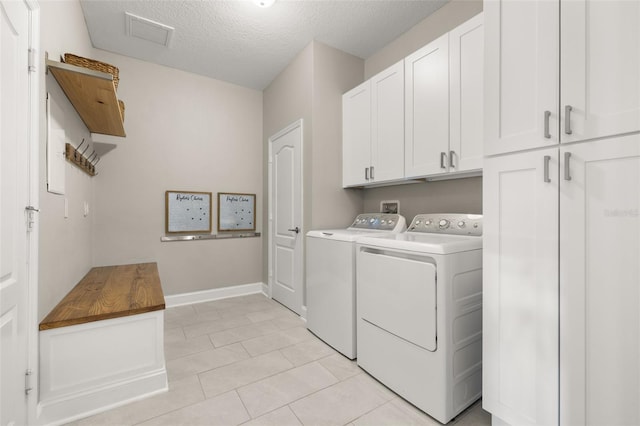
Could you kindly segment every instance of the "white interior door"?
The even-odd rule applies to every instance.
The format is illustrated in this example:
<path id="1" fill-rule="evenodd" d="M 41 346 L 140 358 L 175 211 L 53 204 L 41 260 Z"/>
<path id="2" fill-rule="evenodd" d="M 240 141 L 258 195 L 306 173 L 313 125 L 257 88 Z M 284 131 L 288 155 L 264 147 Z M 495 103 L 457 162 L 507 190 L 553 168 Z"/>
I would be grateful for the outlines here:
<path id="1" fill-rule="evenodd" d="M 301 165 L 303 133 L 302 119 L 277 133 L 269 139 L 270 154 L 269 158 L 270 174 L 269 184 L 270 222 L 270 257 L 269 274 L 272 297 L 296 313 L 301 314 L 303 303 L 303 264 L 304 254 L 303 250 L 302 197 L 302 169 Z"/>
<path id="2" fill-rule="evenodd" d="M 27 219 L 31 213 L 24 210 L 29 201 L 29 83 L 28 66 L 29 32 L 29 10 L 25 2 L 0 0 L 0 147 L 0 317 L 0 425 L 19 425 L 27 423 L 27 399 L 25 391 L 25 374 L 28 363 L 28 320 Z"/>

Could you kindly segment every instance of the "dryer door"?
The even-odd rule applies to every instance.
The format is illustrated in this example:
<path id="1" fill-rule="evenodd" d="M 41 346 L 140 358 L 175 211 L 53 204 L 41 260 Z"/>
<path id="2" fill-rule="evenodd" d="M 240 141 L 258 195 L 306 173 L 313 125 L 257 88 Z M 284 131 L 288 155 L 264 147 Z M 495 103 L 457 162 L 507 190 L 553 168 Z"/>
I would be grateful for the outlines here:
<path id="1" fill-rule="evenodd" d="M 357 285 L 358 317 L 396 336 L 430 351 L 437 350 L 436 331 L 436 266 L 432 258 L 424 256 L 410 256 L 400 252 L 375 250 L 363 246 L 358 253 L 357 266 Z"/>

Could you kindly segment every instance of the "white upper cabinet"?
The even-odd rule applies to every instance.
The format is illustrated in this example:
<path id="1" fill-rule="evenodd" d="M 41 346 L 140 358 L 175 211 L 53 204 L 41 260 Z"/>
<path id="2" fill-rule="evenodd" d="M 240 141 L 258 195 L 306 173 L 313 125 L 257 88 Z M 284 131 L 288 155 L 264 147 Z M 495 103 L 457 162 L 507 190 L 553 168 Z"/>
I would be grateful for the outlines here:
<path id="1" fill-rule="evenodd" d="M 572 142 L 617 135 L 640 130 L 640 2 L 627 0 L 583 1 L 561 1 L 561 101 L 560 106 L 562 142 Z"/>
<path id="2" fill-rule="evenodd" d="M 558 0 L 532 1 L 494 0 L 484 3 L 485 24 L 485 43 L 492 48 L 485 50 L 485 154 L 490 155 L 548 146 L 563 142 L 573 142 L 618 135 L 640 130 L 640 2 L 624 0 L 593 1 L 589 0 Z"/>
<path id="3" fill-rule="evenodd" d="M 343 187 L 356 186 L 366 184 L 371 162 L 371 84 L 369 80 L 343 95 Z"/>
<path id="4" fill-rule="evenodd" d="M 391 67 L 371 78 L 372 118 L 371 163 L 369 173 L 370 183 L 377 183 L 403 179 L 404 175 L 404 63 L 400 61 Z"/>
<path id="5" fill-rule="evenodd" d="M 405 110 L 406 114 L 405 123 L 405 170 L 407 178 L 417 177 L 445 172 L 449 170 L 448 160 L 449 142 L 449 35 L 445 34 L 409 56 L 405 60 Z"/>
<path id="6" fill-rule="evenodd" d="M 460 172 L 475 172 L 482 169 L 483 146 L 484 40 L 483 15 L 479 14 L 473 18 L 343 95 L 343 187 L 366 186 Z"/>
<path id="7" fill-rule="evenodd" d="M 559 60 L 559 9 L 557 0 L 532 1 L 493 0 L 484 2 L 485 36 L 485 109 L 485 155 L 490 155 L 558 144 Z"/>
<path id="8" fill-rule="evenodd" d="M 478 170 L 482 169 L 483 145 L 483 94 L 484 46 L 483 15 L 479 14 L 473 18 L 409 56 L 405 60 L 405 111 L 405 170 L 407 178 L 430 176 L 446 173 Z"/>
<path id="9" fill-rule="evenodd" d="M 404 81 L 403 62 L 401 61 L 343 95 L 343 187 L 371 185 L 404 178 Z"/>
<path id="10" fill-rule="evenodd" d="M 483 14 L 479 14 L 450 32 L 449 35 L 450 77 L 450 124 L 449 147 L 449 172 L 478 170 L 482 168 L 484 130 L 484 89 L 484 35 Z"/>

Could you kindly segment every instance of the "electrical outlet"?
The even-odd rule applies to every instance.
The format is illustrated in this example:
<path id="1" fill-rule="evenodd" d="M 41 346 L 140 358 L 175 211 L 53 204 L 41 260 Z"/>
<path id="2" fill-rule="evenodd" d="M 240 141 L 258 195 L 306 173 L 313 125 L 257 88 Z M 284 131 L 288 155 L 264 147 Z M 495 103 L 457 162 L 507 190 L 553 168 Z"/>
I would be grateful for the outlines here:
<path id="1" fill-rule="evenodd" d="M 86 201 L 84 201 L 84 217 L 88 216 L 89 212 L 89 203 Z"/>

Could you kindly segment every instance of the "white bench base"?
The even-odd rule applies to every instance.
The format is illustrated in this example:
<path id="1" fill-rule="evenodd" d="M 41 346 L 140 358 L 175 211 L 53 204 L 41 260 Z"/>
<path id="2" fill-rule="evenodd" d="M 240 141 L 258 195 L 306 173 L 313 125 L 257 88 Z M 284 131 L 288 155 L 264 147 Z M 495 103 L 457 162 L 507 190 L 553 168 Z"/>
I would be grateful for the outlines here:
<path id="1" fill-rule="evenodd" d="M 168 390 L 167 376 L 164 357 L 164 310 L 159 310 L 146 313 L 40 331 L 40 398 L 38 406 L 38 424 L 49 425 L 62 424 L 95 414 L 142 398 Z"/>

